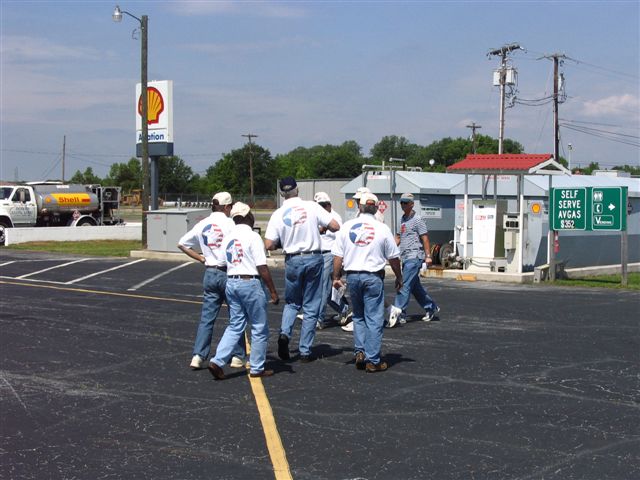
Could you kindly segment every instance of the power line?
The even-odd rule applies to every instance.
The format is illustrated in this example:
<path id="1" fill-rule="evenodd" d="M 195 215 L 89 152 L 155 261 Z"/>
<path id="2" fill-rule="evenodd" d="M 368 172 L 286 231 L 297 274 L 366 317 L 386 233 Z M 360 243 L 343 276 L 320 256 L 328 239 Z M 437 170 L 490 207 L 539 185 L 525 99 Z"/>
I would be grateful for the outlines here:
<path id="1" fill-rule="evenodd" d="M 636 147 L 640 147 L 640 141 L 629 140 L 625 138 L 618 138 L 622 135 L 614 132 L 608 132 L 596 129 L 591 129 L 574 125 L 568 124 L 561 124 L 562 127 L 571 130 L 588 135 L 608 140 L 614 142 L 628 145 Z"/>

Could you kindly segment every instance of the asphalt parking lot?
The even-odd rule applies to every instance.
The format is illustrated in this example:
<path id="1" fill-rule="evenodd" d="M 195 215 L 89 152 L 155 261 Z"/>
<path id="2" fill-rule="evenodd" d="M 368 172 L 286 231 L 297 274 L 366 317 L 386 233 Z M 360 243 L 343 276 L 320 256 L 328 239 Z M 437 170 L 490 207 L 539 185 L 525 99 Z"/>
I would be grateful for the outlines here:
<path id="1" fill-rule="evenodd" d="M 127 259 L 83 257 L 0 250 L 0 434 L 0 477 L 10 479 L 274 479 L 640 479 L 639 293 L 631 291 L 497 284 L 428 278 L 425 283 L 442 308 L 441 321 L 422 323 L 420 308 L 412 301 L 413 322 L 384 332 L 384 355 L 391 368 L 385 373 L 367 374 L 353 367 L 351 335 L 334 326 L 317 332 L 314 353 L 321 357 L 312 363 L 280 362 L 275 352 L 281 306 L 268 307 L 271 330 L 267 367 L 276 369 L 274 377 L 250 380 L 245 370 L 226 369 L 229 379 L 215 382 L 206 370 L 191 371 L 188 366 L 200 309 L 202 267 L 196 264 Z M 215 327 L 214 342 L 220 338 L 228 317 L 224 311 Z M 283 292 L 283 269 L 272 269 L 277 288 Z M 392 278 L 386 279 L 387 298 L 393 299 Z"/>

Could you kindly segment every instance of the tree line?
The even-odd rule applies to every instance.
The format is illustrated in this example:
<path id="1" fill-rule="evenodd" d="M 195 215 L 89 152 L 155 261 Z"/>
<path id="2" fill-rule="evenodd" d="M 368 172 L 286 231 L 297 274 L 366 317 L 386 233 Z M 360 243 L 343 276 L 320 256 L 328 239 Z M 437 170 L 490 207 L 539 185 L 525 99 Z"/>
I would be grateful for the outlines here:
<path id="1" fill-rule="evenodd" d="M 234 195 L 247 195 L 250 191 L 250 156 L 253 172 L 254 192 L 256 196 L 275 195 L 277 179 L 287 176 L 302 179 L 352 178 L 362 173 L 362 164 L 380 164 L 392 158 L 403 158 L 409 167 L 419 167 L 426 171 L 444 172 L 447 167 L 461 160 L 474 150 L 472 140 L 465 138 L 444 138 L 425 146 L 418 145 L 401 136 L 392 135 L 384 137 L 370 149 L 369 156 L 363 155 L 361 146 L 353 140 L 337 145 L 319 145 L 311 147 L 298 147 L 288 153 L 272 156 L 268 150 L 258 144 L 248 145 L 225 154 L 208 167 L 204 175 L 196 174 L 179 156 L 161 157 L 159 161 L 159 189 L 161 193 L 209 195 L 217 191 L 228 191 Z M 122 187 L 124 194 L 142 187 L 142 171 L 139 159 L 131 158 L 127 163 L 113 163 L 106 178 L 97 177 L 90 166 L 83 172 L 77 170 L 69 182 L 86 184 L 97 183 Z M 498 153 L 498 140 L 486 135 L 477 135 L 475 143 L 476 152 L 480 154 Z M 516 141 L 505 138 L 503 146 L 504 153 L 523 153 L 523 146 Z M 599 168 L 598 163 L 593 163 L 580 171 L 585 174 Z M 636 175 L 640 174 L 640 169 L 626 166 L 621 168 Z M 566 166 L 567 162 L 562 157 L 559 161 Z M 432 158 L 435 163 L 430 165 Z"/>

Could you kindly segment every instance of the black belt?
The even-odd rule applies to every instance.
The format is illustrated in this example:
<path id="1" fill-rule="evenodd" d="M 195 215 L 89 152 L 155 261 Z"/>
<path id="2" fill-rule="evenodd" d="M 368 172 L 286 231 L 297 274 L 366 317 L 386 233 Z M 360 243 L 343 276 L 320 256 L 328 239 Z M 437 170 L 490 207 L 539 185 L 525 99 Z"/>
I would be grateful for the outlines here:
<path id="1" fill-rule="evenodd" d="M 330 250 L 323 250 L 319 253 L 324 254 L 329 253 L 332 251 Z"/>
<path id="2" fill-rule="evenodd" d="M 228 278 L 233 279 L 242 279 L 246 280 L 253 279 L 257 279 L 261 277 L 258 275 L 229 275 Z"/>
<path id="3" fill-rule="evenodd" d="M 382 270 L 376 271 L 375 272 L 360 270 L 356 271 L 350 270 L 352 271 L 345 271 L 346 274 L 369 274 L 376 275 L 384 279 L 385 271 L 383 268 Z"/>
<path id="4" fill-rule="evenodd" d="M 207 266 L 207 268 L 214 268 L 222 271 L 226 271 L 227 270 L 227 266 Z"/>
<path id="5" fill-rule="evenodd" d="M 291 253 L 290 253 L 285 254 L 289 257 L 291 257 L 301 255 L 315 255 L 319 254 L 324 253 L 323 251 L 319 250 L 313 250 L 315 251 L 310 251 Z"/>

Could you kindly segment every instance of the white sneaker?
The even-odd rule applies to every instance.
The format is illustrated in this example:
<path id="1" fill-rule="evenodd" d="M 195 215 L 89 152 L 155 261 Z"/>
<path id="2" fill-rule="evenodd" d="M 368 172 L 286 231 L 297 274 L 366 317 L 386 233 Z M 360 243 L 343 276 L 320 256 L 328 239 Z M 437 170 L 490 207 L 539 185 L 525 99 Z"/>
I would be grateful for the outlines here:
<path id="1" fill-rule="evenodd" d="M 316 323 L 316 330 L 320 330 L 324 329 L 325 326 L 324 323 L 319 320 Z"/>
<path id="2" fill-rule="evenodd" d="M 389 307 L 388 328 L 392 328 L 395 327 L 399 320 L 402 313 L 402 309 L 399 308 L 392 305 Z"/>
<path id="3" fill-rule="evenodd" d="M 295 316 L 297 317 L 296 318 L 300 320 L 303 320 L 304 317 L 303 314 L 299 314 Z"/>
<path id="4" fill-rule="evenodd" d="M 239 357 L 235 356 L 233 356 L 230 362 L 230 367 L 233 368 L 242 368 L 246 365 L 243 359 Z"/>
<path id="5" fill-rule="evenodd" d="M 346 325 L 341 326 L 341 329 L 344 331 L 349 332 L 353 332 L 354 326 L 353 322 L 351 322 Z"/>
<path id="6" fill-rule="evenodd" d="M 192 358 L 191 365 L 190 363 L 190 368 L 194 370 L 200 369 L 202 368 L 203 358 L 198 355 L 194 355 Z"/>
<path id="7" fill-rule="evenodd" d="M 440 309 L 439 307 L 435 307 L 437 308 L 434 310 L 427 311 L 425 315 L 422 319 L 422 321 L 428 322 L 431 321 L 437 316 Z"/>

